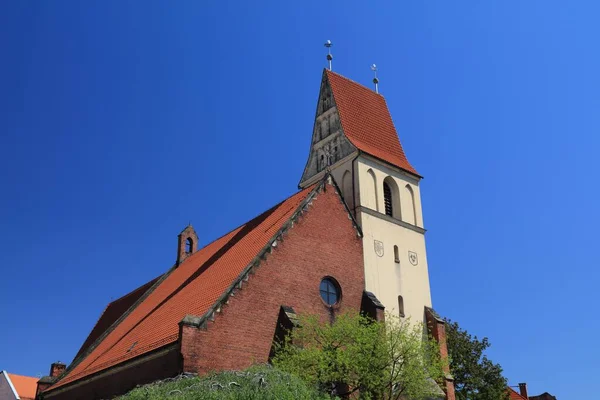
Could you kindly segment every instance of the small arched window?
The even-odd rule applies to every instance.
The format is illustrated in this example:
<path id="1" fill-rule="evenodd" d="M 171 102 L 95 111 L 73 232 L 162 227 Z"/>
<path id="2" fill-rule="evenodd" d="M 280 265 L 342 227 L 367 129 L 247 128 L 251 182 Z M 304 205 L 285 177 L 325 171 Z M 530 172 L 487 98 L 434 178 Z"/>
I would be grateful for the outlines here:
<path id="1" fill-rule="evenodd" d="M 193 241 L 191 238 L 187 238 L 186 243 L 186 245 L 185 250 L 186 254 L 191 254 L 193 250 Z"/>
<path id="2" fill-rule="evenodd" d="M 376 181 L 376 177 L 372 169 L 367 170 L 366 183 L 361 190 L 361 201 L 362 205 L 375 211 L 379 211 L 378 198 L 377 186 Z M 362 184 L 359 186 L 363 186 Z"/>
<path id="3" fill-rule="evenodd" d="M 399 252 L 398 246 L 396 244 L 394 247 L 394 259 L 395 263 L 400 263 Z"/>
<path id="4" fill-rule="evenodd" d="M 398 302 L 399 316 L 401 317 L 405 317 L 404 305 L 403 298 L 400 294 L 398 297 Z"/>
<path id="5" fill-rule="evenodd" d="M 406 222 L 407 222 L 413 225 L 417 225 L 417 215 L 416 210 L 415 197 L 414 192 L 411 186 L 407 184 L 405 187 L 405 191 L 406 195 L 404 196 L 406 201 L 406 208 L 409 210 L 405 213 L 406 215 Z"/>

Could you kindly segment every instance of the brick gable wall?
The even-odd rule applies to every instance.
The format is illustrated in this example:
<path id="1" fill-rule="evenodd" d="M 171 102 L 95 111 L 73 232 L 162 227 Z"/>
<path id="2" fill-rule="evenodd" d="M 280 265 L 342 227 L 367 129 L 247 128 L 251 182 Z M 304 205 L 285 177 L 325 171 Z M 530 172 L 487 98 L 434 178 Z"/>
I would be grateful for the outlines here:
<path id="1" fill-rule="evenodd" d="M 243 369 L 255 363 L 267 362 L 281 305 L 290 306 L 299 314 L 310 313 L 319 315 L 325 320 L 331 318 L 332 311 L 320 300 L 319 285 L 323 277 L 330 276 L 337 280 L 342 290 L 342 301 L 333 310 L 334 315 L 347 310 L 359 310 L 364 289 L 362 242 L 333 186 L 327 186 L 327 190 L 319 195 L 307 213 L 302 216 L 281 242 L 243 285 L 216 316 L 214 322 L 209 322 L 205 330 L 190 326 L 182 326 L 180 340 L 184 371 L 204 373 L 213 370 Z"/>

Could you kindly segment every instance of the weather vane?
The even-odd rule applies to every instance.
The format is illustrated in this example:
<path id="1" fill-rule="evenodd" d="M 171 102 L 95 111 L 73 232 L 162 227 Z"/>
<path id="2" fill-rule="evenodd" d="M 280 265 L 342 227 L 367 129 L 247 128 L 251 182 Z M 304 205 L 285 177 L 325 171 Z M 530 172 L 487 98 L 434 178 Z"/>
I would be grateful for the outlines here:
<path id="1" fill-rule="evenodd" d="M 328 53 L 327 57 L 329 69 L 331 72 L 332 68 L 332 61 L 333 57 L 331 53 L 331 48 L 333 44 L 332 44 L 331 40 L 327 40 L 325 44 L 323 45 L 328 49 Z"/>
<path id="2" fill-rule="evenodd" d="M 378 86 L 379 80 L 377 76 L 377 68 L 376 64 L 372 64 L 371 67 L 371 69 L 374 73 L 374 77 L 373 82 L 375 85 L 375 89 L 376 93 L 380 93 L 378 91 Z"/>

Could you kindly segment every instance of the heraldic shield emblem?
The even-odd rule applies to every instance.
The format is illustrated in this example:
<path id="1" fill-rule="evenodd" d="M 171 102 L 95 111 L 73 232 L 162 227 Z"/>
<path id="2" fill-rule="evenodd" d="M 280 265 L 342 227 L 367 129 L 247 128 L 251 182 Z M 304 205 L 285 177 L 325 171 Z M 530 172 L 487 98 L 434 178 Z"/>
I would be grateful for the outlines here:
<path id="1" fill-rule="evenodd" d="M 418 263 L 418 258 L 417 253 L 410 251 L 408 253 L 409 260 L 412 265 L 416 266 Z"/>
<path id="2" fill-rule="evenodd" d="M 380 257 L 382 257 L 384 254 L 384 247 L 382 242 L 377 240 L 374 240 L 374 249 L 376 254 Z"/>

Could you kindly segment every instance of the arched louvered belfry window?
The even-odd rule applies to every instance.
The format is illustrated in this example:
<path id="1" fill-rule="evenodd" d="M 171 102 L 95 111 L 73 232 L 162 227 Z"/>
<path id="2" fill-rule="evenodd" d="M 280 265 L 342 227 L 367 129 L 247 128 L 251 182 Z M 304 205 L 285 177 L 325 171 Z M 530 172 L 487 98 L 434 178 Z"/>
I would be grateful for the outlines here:
<path id="1" fill-rule="evenodd" d="M 384 182 L 383 185 L 384 196 L 385 214 L 389 216 L 393 216 L 393 215 L 392 192 L 390 186 L 387 182 Z"/>
<path id="2" fill-rule="evenodd" d="M 193 249 L 193 241 L 191 238 L 187 238 L 186 243 L 185 251 L 187 255 L 188 254 L 192 253 Z"/>
<path id="3" fill-rule="evenodd" d="M 389 176 L 384 179 L 383 185 L 384 199 L 384 208 L 385 214 L 389 216 L 397 219 L 401 219 L 400 200 L 398 187 L 395 181 L 392 177 Z"/>

